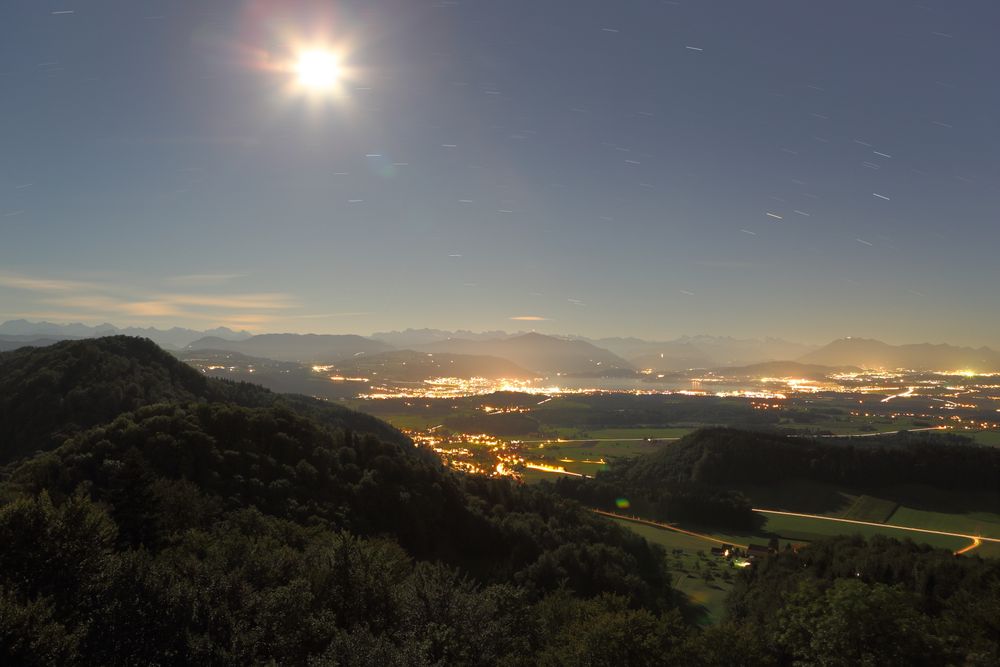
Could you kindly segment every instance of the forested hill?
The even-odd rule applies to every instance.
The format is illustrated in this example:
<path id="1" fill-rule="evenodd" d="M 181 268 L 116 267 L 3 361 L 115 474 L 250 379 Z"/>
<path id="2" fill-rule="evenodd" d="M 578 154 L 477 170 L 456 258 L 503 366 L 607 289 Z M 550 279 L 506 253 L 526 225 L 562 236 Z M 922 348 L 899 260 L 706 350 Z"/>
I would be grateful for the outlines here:
<path id="1" fill-rule="evenodd" d="M 434 457 L 412 456 L 408 446 L 332 430 L 283 407 L 247 408 L 217 403 L 148 406 L 78 435 L 50 453 L 39 455 L 16 468 L 5 488 L 34 495 L 44 492 L 59 503 L 85 487 L 89 497 L 107 507 L 122 546 L 158 549 L 171 543 L 179 532 L 208 527 L 229 513 L 252 507 L 267 515 L 302 525 L 347 530 L 357 535 L 392 537 L 416 559 L 443 560 L 487 580 L 519 580 L 535 589 L 551 588 L 563 581 L 579 591 L 611 590 L 651 604 L 659 594 L 639 578 L 619 579 L 617 572 L 638 568 L 656 580 L 659 564 L 641 539 L 627 539 L 617 530 L 564 501 L 513 488 L 506 481 L 459 477 L 445 470 Z M 576 532 L 582 530 L 584 549 L 598 548 L 580 563 L 562 563 L 562 559 L 580 556 L 565 548 L 577 541 Z M 561 577 L 549 577 L 553 568 L 562 571 Z M 560 527 L 544 524 L 552 518 Z"/>
<path id="2" fill-rule="evenodd" d="M 376 435 L 395 442 L 405 442 L 405 438 L 389 425 L 372 417 L 309 398 L 275 394 L 259 386 L 207 378 L 160 348 L 150 340 L 124 336 L 62 342 L 42 348 L 29 347 L 0 354 L 0 465 L 37 452 L 51 450 L 75 432 L 112 420 L 119 414 L 157 403 L 226 401 L 249 407 L 283 404 L 330 425 Z"/>
<path id="3" fill-rule="evenodd" d="M 588 505 L 613 510 L 618 499 L 627 497 L 634 512 L 661 520 L 688 521 L 737 529 L 750 529 L 760 520 L 752 511 L 752 501 L 742 492 L 751 487 L 764 487 L 792 480 L 830 484 L 862 492 L 876 492 L 894 485 L 920 485 L 957 494 L 975 493 L 999 503 L 997 481 L 1000 477 L 1000 449 L 968 444 L 964 439 L 906 433 L 867 440 L 862 445 L 852 440 L 793 438 L 782 435 L 725 428 L 701 429 L 654 453 L 613 462 L 608 470 L 599 472 L 594 480 L 562 478 L 554 485 L 561 494 Z"/>
<path id="4" fill-rule="evenodd" d="M 786 436 L 724 428 L 702 429 L 652 455 L 623 462 L 615 472 L 615 477 L 631 484 L 646 486 L 657 483 L 684 482 L 718 485 L 761 484 L 796 478 L 840 484 L 859 489 L 902 483 L 924 484 L 938 488 L 993 491 L 1000 476 L 1000 449 L 971 445 L 962 440 L 903 433 L 865 441 L 792 438 Z"/>

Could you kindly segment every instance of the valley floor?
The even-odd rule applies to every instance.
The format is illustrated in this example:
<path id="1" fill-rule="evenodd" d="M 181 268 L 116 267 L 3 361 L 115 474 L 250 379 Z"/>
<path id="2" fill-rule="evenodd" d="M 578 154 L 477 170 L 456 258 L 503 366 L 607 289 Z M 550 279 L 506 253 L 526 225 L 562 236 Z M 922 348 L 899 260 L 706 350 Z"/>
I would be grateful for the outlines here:
<path id="1" fill-rule="evenodd" d="M 724 601 L 731 587 L 732 566 L 726 560 L 709 555 L 711 548 L 724 543 L 744 547 L 751 543 L 765 545 L 776 536 L 781 546 L 800 544 L 837 535 L 859 534 L 866 537 L 881 535 L 898 539 L 906 539 L 959 553 L 984 557 L 1000 557 L 1000 514 L 981 512 L 962 514 L 951 514 L 898 507 L 883 522 L 759 509 L 754 510 L 767 518 L 760 530 L 750 533 L 726 533 L 710 529 L 662 523 L 639 518 L 604 512 L 599 513 L 666 549 L 671 569 L 675 576 L 675 584 L 703 614 L 702 623 L 716 623 L 724 618 Z"/>

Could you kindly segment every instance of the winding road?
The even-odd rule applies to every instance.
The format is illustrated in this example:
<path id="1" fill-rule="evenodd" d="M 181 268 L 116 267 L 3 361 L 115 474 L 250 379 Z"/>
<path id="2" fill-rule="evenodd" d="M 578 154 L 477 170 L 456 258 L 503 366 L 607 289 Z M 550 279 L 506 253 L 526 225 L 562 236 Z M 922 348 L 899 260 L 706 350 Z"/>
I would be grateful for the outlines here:
<path id="1" fill-rule="evenodd" d="M 954 552 L 956 555 L 968 553 L 978 547 L 984 542 L 1000 543 L 1000 538 L 987 537 L 951 532 L 865 521 L 839 518 L 812 514 L 755 508 L 754 512 L 765 515 L 778 515 L 877 527 L 968 539 L 971 544 Z M 665 523 L 594 509 L 592 511 L 603 516 L 629 521 L 685 534 L 711 542 L 721 544 L 726 543 L 709 535 L 686 530 L 673 525 Z M 747 545 L 733 544 L 746 549 Z"/>
<path id="2" fill-rule="evenodd" d="M 705 534 L 695 532 L 683 529 L 673 525 L 645 519 L 638 517 L 619 514 L 596 509 L 592 509 L 591 511 L 602 516 L 624 520 L 684 534 L 722 545 L 727 544 L 746 549 L 748 545 L 724 541 Z"/>
<path id="3" fill-rule="evenodd" d="M 1000 543 L 1000 539 L 952 532 L 882 523 L 832 517 L 820 515 L 754 508 L 754 512 L 766 515 L 777 515 L 822 520 L 900 530 L 968 539 L 971 543 L 966 547 L 955 552 L 957 554 L 966 553 L 978 547 L 984 542 Z"/>

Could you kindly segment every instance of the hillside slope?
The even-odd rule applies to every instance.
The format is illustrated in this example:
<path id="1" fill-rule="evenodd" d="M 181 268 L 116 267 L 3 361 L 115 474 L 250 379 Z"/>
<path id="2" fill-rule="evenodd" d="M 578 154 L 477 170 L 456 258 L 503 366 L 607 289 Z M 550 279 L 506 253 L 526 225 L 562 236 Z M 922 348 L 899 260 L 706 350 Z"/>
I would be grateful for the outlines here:
<path id="1" fill-rule="evenodd" d="M 570 374 L 599 374 L 633 370 L 627 361 L 608 351 L 581 340 L 570 340 L 534 333 L 528 333 L 499 340 L 481 340 L 451 339 L 415 347 L 420 351 L 475 355 L 484 355 L 503 358 L 532 371 L 551 374 L 559 373 Z"/>
<path id="2" fill-rule="evenodd" d="M 57 324 L 49 322 L 32 322 L 24 320 L 13 320 L 0 323 L 0 340 L 8 336 L 55 341 L 105 337 L 119 335 L 147 338 L 167 349 L 180 349 L 197 339 L 209 336 L 214 336 L 228 340 L 237 340 L 248 338 L 251 334 L 245 331 L 234 331 L 224 326 L 205 331 L 199 331 L 178 327 L 167 329 L 158 329 L 154 327 L 118 327 L 109 323 L 94 326 L 90 326 L 79 323 L 69 324 Z"/>
<path id="3" fill-rule="evenodd" d="M 920 434 L 902 434 L 869 440 L 863 445 L 833 439 L 820 441 L 728 428 L 705 428 L 646 456 L 613 461 L 608 470 L 599 472 L 594 480 L 560 478 L 556 485 L 562 494 L 599 508 L 613 510 L 619 498 L 628 498 L 634 512 L 649 517 L 750 530 L 759 520 L 751 511 L 758 493 L 768 493 L 785 482 L 799 481 L 812 490 L 810 501 L 820 500 L 825 485 L 867 493 L 883 493 L 890 487 L 904 485 L 945 492 L 956 503 L 974 503 L 968 510 L 992 510 L 1000 505 L 1000 494 L 995 481 L 1000 478 L 1000 449 L 970 445 L 957 438 L 947 440 Z M 786 506 L 782 509 L 805 511 L 802 507 Z"/>
<path id="4" fill-rule="evenodd" d="M 651 455 L 622 463 L 617 476 L 632 483 L 651 484 L 659 482 L 690 482 L 716 485 L 763 484 L 798 478 L 848 485 L 858 488 L 899 483 L 927 484 L 938 488 L 995 490 L 996 479 L 1000 479 L 1000 450 L 958 443 L 946 444 L 922 434 L 902 434 L 871 440 L 864 445 L 835 441 L 820 441 L 725 428 L 709 428 L 696 431 L 675 444 Z"/>
<path id="5" fill-rule="evenodd" d="M 406 442 L 403 436 L 380 420 L 333 405 L 304 397 L 275 394 L 258 386 L 210 379 L 145 339 L 116 336 L 103 338 L 60 342 L 44 348 L 27 348 L 0 354 L 0 465 L 35 452 L 53 449 L 74 433 L 111 420 L 119 414 L 157 403 L 228 401 L 245 406 L 265 406 L 282 404 L 332 426 L 373 433 L 395 442 Z"/>
<path id="6" fill-rule="evenodd" d="M 342 375 L 370 377 L 374 374 L 378 379 L 417 382 L 430 378 L 445 377 L 470 378 L 475 377 L 521 379 L 530 379 L 536 374 L 510 361 L 496 356 L 463 354 L 418 352 L 410 350 L 400 350 L 353 357 L 336 363 L 333 368 Z"/>
<path id="7" fill-rule="evenodd" d="M 844 372 L 860 372 L 861 368 L 853 366 L 834 367 L 790 361 L 773 361 L 743 366 L 736 366 L 712 369 L 720 375 L 728 376 L 785 378 L 803 378 L 820 380 L 826 378 L 832 374 Z"/>
<path id="8" fill-rule="evenodd" d="M 223 350 L 280 361 L 307 363 L 329 363 L 361 354 L 371 354 L 389 351 L 392 347 L 382 342 L 356 335 L 278 334 L 263 334 L 236 341 L 215 337 L 205 337 L 191 343 L 185 349 L 189 351 L 206 350 Z"/>
<path id="9" fill-rule="evenodd" d="M 1000 371 L 1000 353 L 985 347 L 978 349 L 941 344 L 922 344 L 892 345 L 877 340 L 858 338 L 846 338 L 837 340 L 798 359 L 802 363 L 832 366 L 859 366 L 865 368 L 875 368 L 944 371 L 971 370 L 982 372 Z"/>

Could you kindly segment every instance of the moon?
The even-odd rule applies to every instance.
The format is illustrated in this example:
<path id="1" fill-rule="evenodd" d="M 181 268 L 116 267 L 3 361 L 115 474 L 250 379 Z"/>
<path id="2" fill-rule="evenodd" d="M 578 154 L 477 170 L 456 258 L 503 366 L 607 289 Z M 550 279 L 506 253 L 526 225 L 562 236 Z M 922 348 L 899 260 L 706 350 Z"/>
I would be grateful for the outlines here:
<path id="1" fill-rule="evenodd" d="M 295 66 L 295 71 L 297 75 L 299 85 L 308 91 L 323 92 L 333 89 L 341 79 L 341 70 L 339 58 L 334 52 L 325 50 L 309 50 L 299 54 Z"/>

